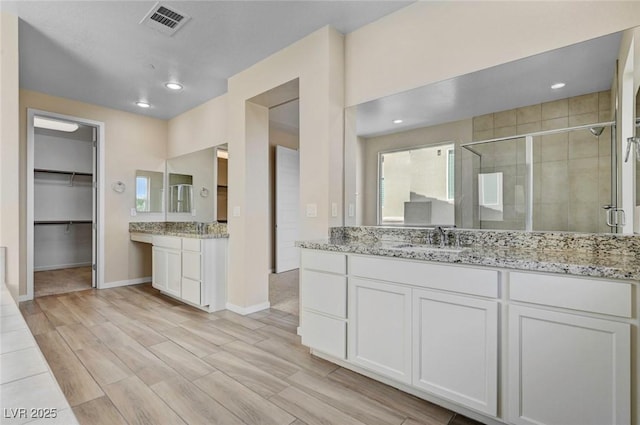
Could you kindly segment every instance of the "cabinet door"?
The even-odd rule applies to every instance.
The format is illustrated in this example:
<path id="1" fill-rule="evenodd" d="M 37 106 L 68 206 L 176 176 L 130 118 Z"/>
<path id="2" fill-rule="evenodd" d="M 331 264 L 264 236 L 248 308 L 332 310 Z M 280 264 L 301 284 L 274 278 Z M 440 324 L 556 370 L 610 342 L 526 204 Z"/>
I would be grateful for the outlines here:
<path id="1" fill-rule="evenodd" d="M 495 416 L 497 412 L 497 389 L 498 333 L 498 306 L 496 301 L 478 299 L 432 291 L 413 289 L 413 385 L 427 391 L 469 407 Z"/>
<path id="2" fill-rule="evenodd" d="M 166 291 L 167 287 L 167 276 L 166 272 L 167 266 L 167 254 L 165 249 L 154 246 L 152 249 L 152 286 L 157 289 L 162 291 Z"/>
<path id="3" fill-rule="evenodd" d="M 178 297 L 182 296 L 181 295 L 182 265 L 181 256 L 181 252 L 176 250 L 166 250 L 167 257 L 166 286 L 166 292 Z"/>
<path id="4" fill-rule="evenodd" d="M 509 422 L 516 424 L 575 425 L 630 424 L 630 325 L 622 323 L 518 306 L 509 306 Z"/>
<path id="5" fill-rule="evenodd" d="M 349 360 L 356 364 L 404 383 L 411 384 L 411 289 L 405 286 L 390 284 L 355 278 L 350 278 L 348 283 L 349 287 Z"/>

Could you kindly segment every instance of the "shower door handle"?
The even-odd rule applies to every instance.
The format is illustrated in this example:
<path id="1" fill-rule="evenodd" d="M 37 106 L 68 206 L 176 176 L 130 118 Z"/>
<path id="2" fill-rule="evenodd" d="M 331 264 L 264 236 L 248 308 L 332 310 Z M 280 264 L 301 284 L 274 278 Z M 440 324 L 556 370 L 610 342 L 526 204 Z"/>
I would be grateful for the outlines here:
<path id="1" fill-rule="evenodd" d="M 624 226 L 626 223 L 626 218 L 625 211 L 616 207 L 615 205 L 604 205 L 603 209 L 607 210 L 607 214 L 606 223 L 609 227 L 615 227 Z"/>

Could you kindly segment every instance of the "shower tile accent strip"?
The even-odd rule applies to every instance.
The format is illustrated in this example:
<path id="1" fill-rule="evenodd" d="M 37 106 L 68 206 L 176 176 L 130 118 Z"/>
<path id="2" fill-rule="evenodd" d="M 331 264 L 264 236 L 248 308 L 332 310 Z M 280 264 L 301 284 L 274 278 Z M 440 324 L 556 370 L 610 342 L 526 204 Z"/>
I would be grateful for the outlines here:
<path id="1" fill-rule="evenodd" d="M 610 234 L 584 234 L 564 232 L 533 232 L 448 229 L 449 245 L 453 245 L 457 234 L 464 249 L 460 252 L 432 249 L 423 249 L 434 230 L 421 228 L 363 227 L 339 227 L 330 229 L 330 238 L 325 240 L 297 242 L 297 246 L 304 248 L 441 262 L 556 273 L 590 277 L 633 280 L 640 281 L 640 237 Z"/>
<path id="2" fill-rule="evenodd" d="M 129 222 L 129 233 L 144 233 L 161 235 L 187 237 L 204 239 L 215 238 L 228 238 L 227 225 L 226 223 L 213 222 L 209 223 L 187 222 Z"/>

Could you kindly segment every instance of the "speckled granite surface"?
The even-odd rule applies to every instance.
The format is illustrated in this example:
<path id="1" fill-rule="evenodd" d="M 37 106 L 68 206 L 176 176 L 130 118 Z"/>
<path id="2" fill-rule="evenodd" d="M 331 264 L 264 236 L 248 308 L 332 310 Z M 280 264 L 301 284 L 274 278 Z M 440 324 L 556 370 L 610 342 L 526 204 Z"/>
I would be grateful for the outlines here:
<path id="1" fill-rule="evenodd" d="M 484 231 L 452 229 L 448 231 L 449 242 L 453 244 L 457 233 L 463 248 L 461 252 L 433 249 L 424 249 L 424 245 L 429 239 L 430 229 L 404 228 L 348 227 L 331 229 L 330 239 L 318 241 L 306 241 L 297 243 L 298 247 L 349 253 L 353 253 L 461 264 L 556 273 L 583 276 L 640 281 L 640 238 L 636 236 L 547 232 Z M 432 242 L 438 242 L 437 236 L 431 236 Z"/>
<path id="2" fill-rule="evenodd" d="M 205 239 L 220 238 L 228 238 L 227 228 L 227 224 L 215 222 L 211 223 L 183 222 L 129 222 L 129 233 L 142 233 L 160 235 L 185 237 Z"/>

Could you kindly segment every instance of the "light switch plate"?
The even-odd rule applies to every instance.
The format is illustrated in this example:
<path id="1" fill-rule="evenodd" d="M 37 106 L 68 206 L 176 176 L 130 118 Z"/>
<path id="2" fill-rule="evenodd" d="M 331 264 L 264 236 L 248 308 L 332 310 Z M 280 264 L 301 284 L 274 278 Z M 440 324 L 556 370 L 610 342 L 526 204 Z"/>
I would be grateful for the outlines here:
<path id="1" fill-rule="evenodd" d="M 137 216 L 137 212 L 136 208 L 131 208 L 130 212 L 130 216 L 134 217 Z"/>
<path id="2" fill-rule="evenodd" d="M 235 217 L 240 217 L 240 208 L 239 206 L 235 206 L 233 207 L 232 216 Z"/>
<path id="3" fill-rule="evenodd" d="M 338 207 L 337 203 L 332 203 L 331 206 L 331 216 L 333 217 L 337 217 L 338 215 Z"/>
<path id="4" fill-rule="evenodd" d="M 349 217 L 354 217 L 355 213 L 355 208 L 354 204 L 350 203 L 349 205 L 349 209 L 348 213 Z"/>

